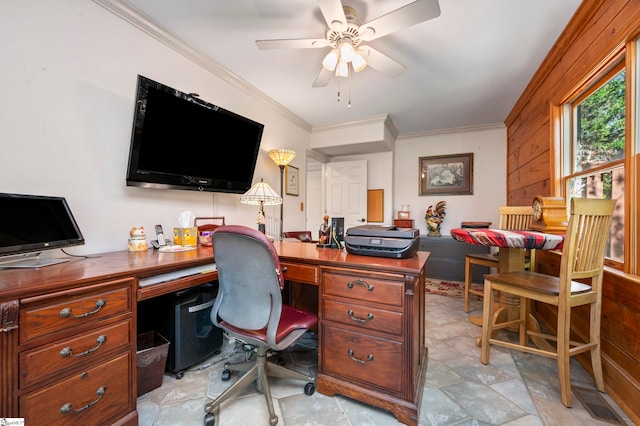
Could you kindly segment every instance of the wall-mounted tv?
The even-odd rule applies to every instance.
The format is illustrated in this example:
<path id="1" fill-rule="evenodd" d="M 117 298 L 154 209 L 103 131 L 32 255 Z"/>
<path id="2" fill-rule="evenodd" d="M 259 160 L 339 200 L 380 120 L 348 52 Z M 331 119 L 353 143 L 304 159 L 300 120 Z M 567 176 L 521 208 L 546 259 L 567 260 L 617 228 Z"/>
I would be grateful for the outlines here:
<path id="1" fill-rule="evenodd" d="M 40 258 L 36 257 L 43 251 L 84 244 L 84 238 L 64 197 L 17 194 L 0 193 L 0 210 L 4 216 L 0 223 L 0 268 L 37 267 L 68 261 L 70 259 Z"/>
<path id="2" fill-rule="evenodd" d="M 178 189 L 232 193 L 244 193 L 251 187 L 264 125 L 202 100 L 195 95 L 182 92 L 139 75 L 137 82 L 136 100 L 126 181 L 128 186 L 167 189 Z"/>

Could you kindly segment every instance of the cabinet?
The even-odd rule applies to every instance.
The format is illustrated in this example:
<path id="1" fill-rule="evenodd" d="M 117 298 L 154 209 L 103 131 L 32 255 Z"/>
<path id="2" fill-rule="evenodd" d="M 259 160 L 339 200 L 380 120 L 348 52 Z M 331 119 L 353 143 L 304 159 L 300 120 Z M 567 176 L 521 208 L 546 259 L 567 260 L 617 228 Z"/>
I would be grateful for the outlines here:
<path id="1" fill-rule="evenodd" d="M 18 392 L 20 415 L 29 423 L 70 424 L 110 424 L 121 418 L 122 414 L 135 410 L 134 381 L 135 355 L 133 316 L 133 278 L 105 282 L 79 289 L 20 299 L 18 356 L 19 388 Z"/>
<path id="2" fill-rule="evenodd" d="M 485 246 L 470 244 L 458 241 L 449 236 L 433 237 L 422 235 L 420 237 L 419 250 L 431 252 L 427 262 L 427 273 L 430 278 L 434 278 L 455 281 L 465 281 L 465 258 L 467 254 L 474 253 L 490 253 L 490 248 Z M 483 282 L 483 275 L 489 273 L 489 267 L 473 266 L 473 282 Z"/>
<path id="3" fill-rule="evenodd" d="M 417 409 L 422 392 L 423 370 L 426 370 L 426 350 L 420 357 L 421 337 L 425 331 L 416 324 L 424 324 L 423 311 L 418 310 L 423 304 L 424 291 L 414 292 L 414 283 L 420 290 L 424 277 L 409 277 L 399 273 L 374 273 L 365 271 L 333 268 L 323 268 L 321 284 L 321 332 L 323 343 L 319 357 L 319 369 L 323 376 L 328 376 L 332 391 L 370 403 L 392 412 L 400 422 L 407 424 L 417 424 Z M 326 381 L 319 379 L 319 390 L 325 394 Z M 357 388 L 358 394 L 350 393 Z"/>
<path id="4" fill-rule="evenodd" d="M 399 228 L 409 228 L 413 229 L 414 227 L 414 220 L 412 219 L 394 219 L 394 226 L 398 227 Z"/>

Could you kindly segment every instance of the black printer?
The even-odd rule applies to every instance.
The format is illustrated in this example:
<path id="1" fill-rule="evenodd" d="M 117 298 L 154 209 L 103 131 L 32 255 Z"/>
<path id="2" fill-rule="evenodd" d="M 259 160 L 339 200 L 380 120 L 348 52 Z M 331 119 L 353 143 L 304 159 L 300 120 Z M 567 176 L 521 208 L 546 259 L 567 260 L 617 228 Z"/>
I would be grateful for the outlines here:
<path id="1" fill-rule="evenodd" d="M 415 255 L 419 247 L 419 229 L 399 228 L 392 226 L 370 225 L 363 225 L 354 227 L 348 229 L 344 238 L 345 246 L 348 253 L 352 254 L 393 258 L 409 258 Z"/>

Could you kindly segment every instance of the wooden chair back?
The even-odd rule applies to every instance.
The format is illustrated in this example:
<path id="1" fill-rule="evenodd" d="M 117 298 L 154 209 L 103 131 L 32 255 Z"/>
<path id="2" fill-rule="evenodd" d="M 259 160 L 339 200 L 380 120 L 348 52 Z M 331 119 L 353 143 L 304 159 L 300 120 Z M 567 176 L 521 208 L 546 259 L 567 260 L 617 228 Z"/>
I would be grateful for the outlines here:
<path id="1" fill-rule="evenodd" d="M 604 268 L 605 251 L 608 239 L 610 222 L 617 200 L 609 200 L 578 198 L 572 198 L 571 203 L 571 213 L 562 253 L 560 272 L 560 295 L 565 297 L 567 302 L 571 295 L 571 280 L 591 279 L 592 292 L 600 293 Z"/>
<path id="2" fill-rule="evenodd" d="M 533 206 L 501 206 L 499 209 L 499 228 L 507 230 L 528 230 L 533 220 Z"/>
<path id="3" fill-rule="evenodd" d="M 499 221 L 498 228 L 508 230 L 528 230 L 533 220 L 533 206 L 499 206 Z M 494 268 L 499 267 L 499 259 L 496 253 L 490 254 L 469 254 L 465 256 L 465 276 L 464 299 L 464 312 L 469 312 L 469 298 L 470 294 L 483 295 L 483 289 L 472 289 L 472 266 L 476 265 Z M 534 250 L 527 250 L 525 264 L 525 268 L 530 270 L 535 269 L 535 259 Z"/>

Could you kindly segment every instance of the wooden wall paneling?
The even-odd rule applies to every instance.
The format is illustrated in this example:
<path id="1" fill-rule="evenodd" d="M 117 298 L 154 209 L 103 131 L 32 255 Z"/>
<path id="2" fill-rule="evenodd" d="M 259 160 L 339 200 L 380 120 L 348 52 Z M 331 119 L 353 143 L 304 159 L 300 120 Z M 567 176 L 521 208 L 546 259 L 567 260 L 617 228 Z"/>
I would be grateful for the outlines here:
<path id="1" fill-rule="evenodd" d="M 550 180 L 554 175 L 554 153 L 551 123 L 551 105 L 559 105 L 589 79 L 611 59 L 612 53 L 633 35 L 640 33 L 640 8 L 637 0 L 610 0 L 606 2 L 585 0 L 551 50 L 505 120 L 507 128 L 507 203 L 513 205 L 530 203 L 535 194 L 552 195 L 554 183 Z M 608 392 L 636 423 L 640 423 L 640 364 L 640 282 L 638 278 L 621 278 L 619 273 L 607 272 L 605 276 L 601 333 L 605 382 Z M 538 272 L 557 274 L 559 255 L 543 252 L 538 255 Z M 551 324 L 555 322 L 556 313 L 543 306 L 537 306 L 538 311 L 543 320 Z M 578 325 L 574 332 L 584 332 L 587 316 L 586 312 L 576 310 Z M 577 358 L 588 370 L 587 353 Z M 640 193 L 636 186 L 634 201 L 637 205 Z M 640 223 L 640 216 L 636 213 L 636 223 Z"/>

